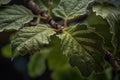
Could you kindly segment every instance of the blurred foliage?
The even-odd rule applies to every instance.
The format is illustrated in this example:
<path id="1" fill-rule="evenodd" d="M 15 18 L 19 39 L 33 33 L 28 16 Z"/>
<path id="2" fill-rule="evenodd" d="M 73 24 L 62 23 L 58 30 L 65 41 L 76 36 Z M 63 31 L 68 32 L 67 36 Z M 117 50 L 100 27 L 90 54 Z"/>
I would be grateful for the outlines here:
<path id="1" fill-rule="evenodd" d="M 7 58 L 11 58 L 12 56 L 10 44 L 7 45 L 6 44 L 3 48 L 2 46 L 1 52 L 3 57 Z"/>
<path id="2" fill-rule="evenodd" d="M 30 76 L 33 77 L 40 76 L 44 73 L 46 69 L 45 62 L 46 58 L 45 53 L 42 53 L 42 50 L 40 54 L 39 52 L 34 54 L 32 57 L 31 59 L 30 57 L 30 61 L 28 65 L 29 73 Z"/>

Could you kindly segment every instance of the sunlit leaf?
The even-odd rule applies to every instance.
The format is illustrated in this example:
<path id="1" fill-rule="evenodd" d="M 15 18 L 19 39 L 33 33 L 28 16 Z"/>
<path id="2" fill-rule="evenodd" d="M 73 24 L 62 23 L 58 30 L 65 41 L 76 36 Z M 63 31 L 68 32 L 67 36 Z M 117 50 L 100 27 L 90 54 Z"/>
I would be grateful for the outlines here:
<path id="1" fill-rule="evenodd" d="M 15 57 L 17 55 L 26 53 L 30 52 L 28 53 L 33 53 L 34 51 L 38 51 L 42 48 L 40 47 L 43 47 L 48 44 L 49 44 L 50 39 L 49 37 L 54 34 L 55 34 L 55 31 L 53 29 L 46 27 L 48 26 L 41 25 L 37 25 L 39 26 L 27 27 L 26 27 L 20 30 L 15 36 L 12 42 L 12 47 L 13 57 Z"/>
<path id="2" fill-rule="evenodd" d="M 103 50 L 102 46 L 103 48 L 103 39 L 97 34 L 90 29 L 89 28 L 88 30 L 86 25 L 76 25 L 69 28 L 66 28 L 63 33 L 57 35 L 61 40 L 62 47 L 63 53 L 69 57 L 69 61 L 71 64 L 72 65 L 78 67 L 78 68 L 82 74 L 82 75 L 87 76 L 88 76 L 95 70 L 96 72 L 101 71 L 103 70 L 101 64 L 102 66 L 103 60 L 103 54 L 104 54 Z"/>
<path id="3" fill-rule="evenodd" d="M 22 6 L 12 5 L 14 6 L 9 6 L 4 8 L 0 10 L 0 32 L 6 30 L 13 29 L 17 30 L 22 27 L 23 27 L 23 24 L 27 23 L 33 19 L 33 15 L 31 11 L 26 8 Z"/>
<path id="4" fill-rule="evenodd" d="M 59 3 L 58 7 L 53 10 L 53 12 L 56 16 L 66 20 L 69 19 L 82 15 L 86 13 L 87 12 L 87 8 L 90 3 L 94 1 L 92 0 L 62 0 L 60 4 Z"/>

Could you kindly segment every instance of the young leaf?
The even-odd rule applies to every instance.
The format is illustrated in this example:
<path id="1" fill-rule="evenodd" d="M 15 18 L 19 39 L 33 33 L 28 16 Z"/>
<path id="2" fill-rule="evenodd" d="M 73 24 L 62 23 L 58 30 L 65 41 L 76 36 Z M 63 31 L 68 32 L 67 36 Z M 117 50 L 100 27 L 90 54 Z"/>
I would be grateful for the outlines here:
<path id="1" fill-rule="evenodd" d="M 120 52 L 119 48 L 120 50 L 120 38 L 119 33 L 120 35 L 119 31 L 120 33 L 120 9 L 112 6 L 107 6 L 97 5 L 93 7 L 93 11 L 96 12 L 96 15 L 99 15 L 105 19 L 106 19 L 109 24 L 111 28 L 110 27 L 110 32 L 111 32 L 113 36 L 112 39 L 112 43 L 115 49 L 115 53 L 119 53 Z"/>
<path id="2" fill-rule="evenodd" d="M 12 48 L 13 58 L 17 55 L 24 53 L 38 51 L 42 48 L 40 47 L 42 47 L 47 44 L 49 44 L 50 38 L 49 38 L 50 36 L 55 34 L 56 33 L 53 29 L 49 28 L 48 27 L 43 25 L 38 25 L 40 26 L 26 27 L 24 28 L 19 31 L 15 36 L 12 42 Z"/>
<path id="3" fill-rule="evenodd" d="M 12 5 L 14 6 L 9 6 L 4 9 L 1 9 L 0 12 L 0 32 L 6 30 L 13 29 L 17 30 L 22 27 L 24 26 L 22 25 L 32 20 L 33 19 L 33 15 L 31 11 L 26 8 L 22 6 Z"/>
<path id="4" fill-rule="evenodd" d="M 0 0 L 0 5 L 9 3 L 11 0 Z"/>
<path id="5" fill-rule="evenodd" d="M 103 56 L 104 52 L 102 46 L 103 48 L 103 39 L 98 35 L 90 29 L 89 28 L 88 30 L 86 25 L 77 25 L 75 26 L 70 27 L 66 29 L 65 29 L 63 33 L 57 35 L 61 40 L 62 47 L 63 53 L 69 57 L 69 62 L 70 60 L 71 65 L 78 67 L 78 68 L 80 71 L 84 76 L 89 76 L 95 69 L 96 73 L 97 71 L 101 71 L 102 70 Z"/>
<path id="6" fill-rule="evenodd" d="M 59 4 L 60 0 L 34 0 L 38 5 L 41 9 L 46 10 L 55 8 L 58 4 Z"/>
<path id="7" fill-rule="evenodd" d="M 57 8 L 53 9 L 53 12 L 56 16 L 61 18 L 65 20 L 73 18 L 81 15 L 86 13 L 87 11 L 87 9 L 88 5 L 94 0 L 62 0 L 60 4 L 59 4 Z"/>

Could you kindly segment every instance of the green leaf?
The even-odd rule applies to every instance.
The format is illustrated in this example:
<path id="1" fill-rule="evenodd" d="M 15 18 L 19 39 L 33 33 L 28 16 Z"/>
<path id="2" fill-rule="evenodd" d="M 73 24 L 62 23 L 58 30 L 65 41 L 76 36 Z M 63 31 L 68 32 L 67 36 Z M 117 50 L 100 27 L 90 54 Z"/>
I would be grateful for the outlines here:
<path id="1" fill-rule="evenodd" d="M 97 5 L 94 5 L 92 9 L 93 9 L 93 12 L 96 12 L 96 15 L 99 15 L 105 19 L 107 19 L 110 25 L 111 24 L 111 26 L 113 25 L 111 22 L 112 22 L 111 19 L 113 19 L 113 21 L 118 20 L 119 17 L 119 14 L 120 14 L 120 9 L 109 5 L 99 5 L 97 4 Z M 111 22 L 110 22 L 111 21 Z"/>
<path id="2" fill-rule="evenodd" d="M 50 36 L 55 34 L 56 33 L 53 29 L 46 27 L 48 26 L 42 25 L 37 25 L 39 26 L 27 27 L 26 27 L 20 30 L 15 36 L 12 42 L 12 48 L 13 58 L 17 55 L 24 53 L 22 54 L 27 53 L 29 53 L 27 52 L 31 53 L 35 51 L 39 51 L 41 48 L 42 47 L 43 47 L 48 44 L 49 44 L 50 38 L 49 38 Z"/>
<path id="3" fill-rule="evenodd" d="M 54 71 L 57 70 L 61 69 L 61 65 L 63 68 L 64 66 L 68 66 L 69 65 L 68 60 L 68 58 L 64 55 L 63 54 L 61 48 L 60 39 L 58 37 L 54 36 L 53 37 L 52 35 L 50 44 L 51 50 L 49 53 L 48 59 L 48 63 L 49 69 Z"/>
<path id="4" fill-rule="evenodd" d="M 58 70 L 53 72 L 52 75 L 52 79 L 55 80 L 85 80 L 83 79 L 82 79 L 80 73 L 78 72 L 80 71 L 75 68 L 67 67 L 62 67 Z"/>
<path id="5" fill-rule="evenodd" d="M 4 9 L 1 9 L 0 12 L 0 32 L 6 30 L 13 29 L 17 30 L 22 27 L 23 27 L 24 24 L 27 23 L 33 19 L 33 15 L 31 11 L 26 8 L 22 6 L 12 5 L 14 6 L 9 6 Z"/>
<path id="6" fill-rule="evenodd" d="M 112 79 L 108 79 L 105 73 L 103 73 L 97 74 L 95 73 L 91 75 L 87 80 L 110 80 Z"/>
<path id="7" fill-rule="evenodd" d="M 78 68 L 82 74 L 82 75 L 87 76 L 88 76 L 95 70 L 96 72 L 101 71 L 103 70 L 102 66 L 104 61 L 103 58 L 103 56 L 104 52 L 102 46 L 103 48 L 103 39 L 97 34 L 90 29 L 89 28 L 88 30 L 86 25 L 75 25 L 77 26 L 73 26 L 65 29 L 63 33 L 57 35 L 61 40 L 62 47 L 63 53 L 69 57 L 69 61 L 71 64 L 72 65 L 78 67 Z"/>
<path id="8" fill-rule="evenodd" d="M 31 56 L 28 66 L 28 70 L 29 74 L 31 77 L 35 77 L 40 76 L 45 72 L 46 68 L 45 62 L 47 57 L 45 56 L 47 55 L 45 50 L 41 50 L 43 51 L 35 53 L 33 54 L 35 55 Z"/>
<path id="9" fill-rule="evenodd" d="M 52 9 L 56 7 L 57 5 L 58 7 L 58 5 L 60 1 L 61 0 L 34 0 L 35 2 L 36 3 L 37 3 L 40 8 L 40 9 L 45 10 Z"/>
<path id="10" fill-rule="evenodd" d="M 104 19 L 100 16 L 96 16 L 96 14 L 95 13 L 91 13 L 88 17 L 87 19 L 87 23 L 90 27 L 95 28 L 93 30 L 98 33 L 103 37 L 104 37 L 105 44 L 104 44 L 106 49 L 107 49 L 112 52 L 113 52 L 113 48 L 114 49 L 111 42 L 112 38 L 112 34 L 110 32 L 110 28 L 109 30 L 110 27 L 106 20 Z"/>
<path id="11" fill-rule="evenodd" d="M 114 31 L 112 39 L 112 43 L 115 49 L 114 53 L 115 53 L 116 56 L 120 58 L 120 34 L 119 36 L 120 32 L 120 18 L 118 22 L 117 21 L 114 27 L 113 28 Z"/>
<path id="12" fill-rule="evenodd" d="M 62 0 L 60 4 L 59 4 L 57 8 L 53 9 L 53 12 L 56 16 L 61 18 L 65 20 L 73 18 L 84 14 L 87 12 L 87 8 L 90 3 L 94 1 L 92 0 Z"/>
<path id="13" fill-rule="evenodd" d="M 96 15 L 100 15 L 101 16 L 105 19 L 106 19 L 110 26 L 110 32 L 111 32 L 113 36 L 112 39 L 112 43 L 115 49 L 115 52 L 113 53 L 119 53 L 120 51 L 120 35 L 119 37 L 120 31 L 120 16 L 119 18 L 120 14 L 120 9 L 112 6 L 107 6 L 97 5 L 93 7 L 93 11 L 96 12 Z"/>
<path id="14" fill-rule="evenodd" d="M 0 5 L 9 3 L 11 0 L 0 0 Z"/>

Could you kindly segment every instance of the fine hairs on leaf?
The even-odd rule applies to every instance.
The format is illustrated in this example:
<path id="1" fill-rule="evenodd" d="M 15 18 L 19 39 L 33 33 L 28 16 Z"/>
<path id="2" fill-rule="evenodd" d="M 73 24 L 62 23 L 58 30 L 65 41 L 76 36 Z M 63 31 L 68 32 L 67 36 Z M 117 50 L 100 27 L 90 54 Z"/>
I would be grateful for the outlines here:
<path id="1" fill-rule="evenodd" d="M 17 30 L 23 27 L 25 23 L 27 23 L 33 19 L 33 15 L 31 11 L 23 6 L 14 5 L 12 6 L 5 7 L 5 8 L 0 10 L 0 32 L 5 31 L 3 30 L 8 30 L 12 29 Z"/>
<path id="2" fill-rule="evenodd" d="M 38 50 L 38 52 L 41 48 L 42 47 L 47 44 L 49 44 L 50 38 L 50 36 L 55 34 L 56 33 L 53 29 L 46 27 L 48 26 L 42 25 L 37 25 L 39 26 L 30 27 L 26 27 L 22 29 L 20 29 L 20 31 L 14 36 L 14 40 L 10 43 L 12 43 L 12 47 L 13 57 L 15 57 L 17 55 L 24 54 L 29 52 L 33 52 Z"/>
<path id="3" fill-rule="evenodd" d="M 28 54 L 33 54 L 29 57 L 28 70 L 29 76 L 34 77 L 42 76 L 47 69 L 51 70 L 52 78 L 57 80 L 60 76 L 64 76 L 62 79 L 62 77 L 59 79 L 66 80 L 70 80 L 74 78 L 65 77 L 66 74 L 67 75 L 71 75 L 78 76 L 74 79 L 76 80 L 94 80 L 92 79 L 98 80 L 99 76 L 101 76 L 105 78 L 105 80 L 107 79 L 106 74 L 107 73 L 105 73 L 108 68 L 113 67 L 113 71 L 115 71 L 116 75 L 119 74 L 120 70 L 120 65 L 118 61 L 120 57 L 120 35 L 119 37 L 120 31 L 120 1 L 118 0 L 62 0 L 21 0 L 25 2 L 23 3 L 25 4 L 19 4 L 19 5 L 15 3 L 14 4 L 10 3 L 14 0 L 0 0 L 0 32 L 6 32 L 13 31 L 14 36 L 13 37 L 11 41 L 11 45 L 12 59 L 16 58 L 18 56 Z M 65 71 L 63 75 L 61 74 Z M 102 79 L 104 78 L 99 78 Z"/>

